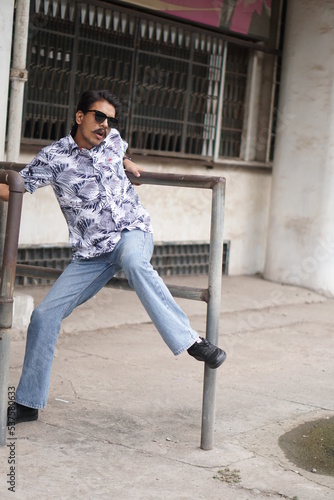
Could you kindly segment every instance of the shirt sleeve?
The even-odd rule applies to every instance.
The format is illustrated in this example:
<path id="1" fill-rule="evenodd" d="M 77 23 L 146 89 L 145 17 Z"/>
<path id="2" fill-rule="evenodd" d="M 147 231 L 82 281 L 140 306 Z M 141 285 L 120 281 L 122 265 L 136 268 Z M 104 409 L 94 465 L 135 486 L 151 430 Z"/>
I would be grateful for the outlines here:
<path id="1" fill-rule="evenodd" d="M 26 191 L 33 193 L 37 189 L 51 184 L 53 179 L 51 166 L 48 157 L 47 151 L 41 150 L 37 155 L 24 169 L 20 171 L 20 175 L 23 177 Z"/>

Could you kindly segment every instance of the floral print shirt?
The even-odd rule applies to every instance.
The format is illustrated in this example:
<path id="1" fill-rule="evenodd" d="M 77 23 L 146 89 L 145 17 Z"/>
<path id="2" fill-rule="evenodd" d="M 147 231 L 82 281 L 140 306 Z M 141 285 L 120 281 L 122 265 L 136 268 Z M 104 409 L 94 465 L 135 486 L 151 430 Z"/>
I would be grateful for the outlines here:
<path id="1" fill-rule="evenodd" d="M 148 213 L 139 201 L 138 195 L 127 177 L 123 165 L 123 155 L 127 148 L 127 144 L 116 129 L 111 129 L 110 133 L 100 145 L 89 149 L 80 149 L 70 134 L 65 137 L 42 149 L 32 161 L 20 172 L 25 182 L 25 189 L 32 194 L 36 189 L 51 184 L 68 225 L 69 233 L 69 238 L 73 253 L 73 258 L 91 258 L 112 251 L 120 239 L 122 230 L 140 229 L 145 232 L 152 232 L 151 221 Z"/>

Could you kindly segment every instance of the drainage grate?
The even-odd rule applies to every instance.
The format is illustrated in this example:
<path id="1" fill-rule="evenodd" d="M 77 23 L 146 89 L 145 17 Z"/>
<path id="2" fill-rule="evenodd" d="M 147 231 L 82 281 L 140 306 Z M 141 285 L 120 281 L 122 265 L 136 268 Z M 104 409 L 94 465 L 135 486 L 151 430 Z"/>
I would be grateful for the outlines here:
<path id="1" fill-rule="evenodd" d="M 203 274 L 207 274 L 209 266 L 209 251 L 210 247 L 209 243 L 181 242 L 176 242 L 172 243 L 155 243 L 154 251 L 151 263 L 161 276 Z M 17 263 L 21 264 L 32 265 L 43 267 L 48 267 L 63 270 L 70 263 L 72 254 L 70 247 L 66 246 L 62 247 L 48 246 L 44 247 L 40 246 L 19 247 Z M 55 280 L 49 279 L 34 278 L 22 276 L 16 276 L 15 285 L 41 285 L 52 284 Z M 223 247 L 223 266 L 222 273 L 228 275 L 228 269 L 230 245 L 230 241 L 225 241 Z"/>

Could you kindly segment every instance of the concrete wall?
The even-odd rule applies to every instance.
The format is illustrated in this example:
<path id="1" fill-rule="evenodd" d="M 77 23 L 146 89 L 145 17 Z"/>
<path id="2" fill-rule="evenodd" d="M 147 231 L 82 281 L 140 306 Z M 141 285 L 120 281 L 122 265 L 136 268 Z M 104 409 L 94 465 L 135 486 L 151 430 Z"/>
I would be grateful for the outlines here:
<path id="1" fill-rule="evenodd" d="M 224 167 L 209 169 L 197 162 L 174 160 L 164 158 L 152 159 L 138 156 L 135 160 L 148 171 L 195 174 L 200 175 L 217 175 L 225 177 L 227 182 L 226 187 L 225 240 L 231 240 L 230 264 L 229 269 L 230 274 L 253 274 L 263 271 L 264 264 L 271 177 L 270 170 L 243 169 Z M 210 234 L 211 191 L 161 186 L 140 186 L 136 188 L 142 203 L 151 212 L 156 242 L 183 241 L 209 241 Z M 20 245 L 42 244 L 67 244 L 67 227 L 51 188 L 41 188 L 32 195 L 25 193 L 20 238 Z M 21 154 L 19 162 L 27 162 L 32 158 L 33 154 Z"/>
<path id="2" fill-rule="evenodd" d="M 7 108 L 9 83 L 10 65 L 10 61 L 12 38 L 13 19 L 14 7 L 14 0 L 6 0 L 1 3 L 0 28 L 1 37 L 0 38 L 0 72 L 1 76 L 0 83 L 0 108 L 1 112 L 0 119 L 0 161 L 5 161 L 5 144 L 6 128 Z"/>
<path id="3" fill-rule="evenodd" d="M 334 2 L 315 2 L 311 0 L 289 0 L 288 5 L 283 62 L 283 69 L 280 98 L 280 122 L 275 151 L 265 271 L 265 278 L 276 281 L 304 286 L 328 295 L 334 294 L 334 85 Z"/>

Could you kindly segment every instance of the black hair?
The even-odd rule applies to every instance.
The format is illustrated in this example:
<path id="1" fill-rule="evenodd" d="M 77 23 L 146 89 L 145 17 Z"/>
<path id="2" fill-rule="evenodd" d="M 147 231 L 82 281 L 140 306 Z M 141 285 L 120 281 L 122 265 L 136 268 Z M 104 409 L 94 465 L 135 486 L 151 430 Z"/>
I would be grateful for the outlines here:
<path id="1" fill-rule="evenodd" d="M 104 100 L 110 103 L 115 109 L 115 118 L 118 118 L 120 112 L 121 104 L 118 98 L 107 90 L 86 90 L 81 96 L 78 102 L 76 112 L 81 111 L 85 114 L 89 111 L 91 107 L 95 102 Z M 78 125 L 74 115 L 74 123 L 71 129 L 71 133 L 72 137 L 75 137 L 77 131 Z"/>

